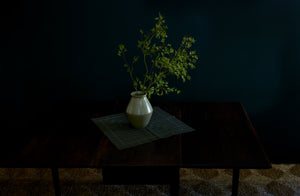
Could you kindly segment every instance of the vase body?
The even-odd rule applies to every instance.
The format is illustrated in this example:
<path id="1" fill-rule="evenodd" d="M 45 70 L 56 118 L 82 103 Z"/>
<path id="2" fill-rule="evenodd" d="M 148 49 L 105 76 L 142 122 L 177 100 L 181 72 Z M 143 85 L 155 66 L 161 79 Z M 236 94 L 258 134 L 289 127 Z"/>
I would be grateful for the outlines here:
<path id="1" fill-rule="evenodd" d="M 126 109 L 126 114 L 131 124 L 136 128 L 143 128 L 147 126 L 151 118 L 153 111 L 153 109 L 148 99 L 147 98 L 146 94 L 141 91 L 135 91 L 131 93 L 131 98 L 128 105 Z"/>

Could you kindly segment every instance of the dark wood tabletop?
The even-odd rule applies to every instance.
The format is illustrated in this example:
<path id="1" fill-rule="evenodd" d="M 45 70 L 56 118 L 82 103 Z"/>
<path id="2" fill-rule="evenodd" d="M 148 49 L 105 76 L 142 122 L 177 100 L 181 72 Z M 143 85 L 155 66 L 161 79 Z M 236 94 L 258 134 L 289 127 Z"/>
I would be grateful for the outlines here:
<path id="1" fill-rule="evenodd" d="M 117 113 L 124 112 L 126 107 L 127 103 L 123 102 L 108 102 L 76 105 L 66 104 L 61 105 L 57 113 L 54 113 L 48 124 L 46 119 L 40 126 L 40 133 L 24 135 L 16 140 L 12 140 L 8 145 L 6 149 L 1 149 L 2 158 L 0 163 L 0 167 L 46 167 L 50 168 L 55 167 L 85 167 L 128 166 L 168 166 L 202 168 L 270 168 L 271 164 L 248 117 L 242 104 L 240 103 L 203 103 L 199 102 L 187 103 L 180 102 L 164 103 L 153 103 L 152 106 L 157 106 L 175 116 L 187 124 L 196 129 L 196 131 L 154 141 L 150 143 L 123 150 L 118 150 L 98 128 L 93 123 L 90 119 L 96 117 Z"/>

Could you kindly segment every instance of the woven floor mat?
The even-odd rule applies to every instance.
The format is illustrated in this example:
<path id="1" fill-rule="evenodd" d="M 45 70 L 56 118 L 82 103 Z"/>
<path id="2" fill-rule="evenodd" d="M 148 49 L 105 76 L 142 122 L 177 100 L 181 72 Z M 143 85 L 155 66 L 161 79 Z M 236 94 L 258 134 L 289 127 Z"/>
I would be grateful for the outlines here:
<path id="1" fill-rule="evenodd" d="M 63 168 L 59 170 L 62 191 L 62 195 L 67 196 L 77 196 L 82 195 L 87 196 L 91 195 L 112 196 L 133 195 L 150 196 L 164 196 L 169 195 L 169 185 L 102 185 L 102 173 L 101 169 L 79 169 Z M 300 196 L 300 164 L 273 164 L 273 168 L 266 170 L 242 169 L 240 173 L 239 195 L 256 196 L 263 195 L 272 196 Z M 0 196 L 19 196 L 26 195 L 35 196 L 33 195 L 47 196 L 54 195 L 51 171 L 50 169 L 16 168 L 0 168 Z M 228 169 L 180 169 L 180 195 L 209 195 L 218 195 L 223 196 L 231 195 L 231 186 L 232 170 Z"/>

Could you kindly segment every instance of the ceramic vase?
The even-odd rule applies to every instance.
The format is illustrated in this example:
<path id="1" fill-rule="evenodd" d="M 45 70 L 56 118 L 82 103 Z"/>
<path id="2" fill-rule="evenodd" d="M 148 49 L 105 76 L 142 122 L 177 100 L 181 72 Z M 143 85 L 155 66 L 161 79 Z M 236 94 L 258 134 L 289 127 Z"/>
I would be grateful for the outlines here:
<path id="1" fill-rule="evenodd" d="M 129 120 L 133 127 L 138 128 L 143 128 L 147 126 L 151 118 L 153 111 L 153 109 L 145 93 L 141 91 L 135 91 L 131 93 L 131 98 L 128 105 L 126 109 L 126 114 Z"/>

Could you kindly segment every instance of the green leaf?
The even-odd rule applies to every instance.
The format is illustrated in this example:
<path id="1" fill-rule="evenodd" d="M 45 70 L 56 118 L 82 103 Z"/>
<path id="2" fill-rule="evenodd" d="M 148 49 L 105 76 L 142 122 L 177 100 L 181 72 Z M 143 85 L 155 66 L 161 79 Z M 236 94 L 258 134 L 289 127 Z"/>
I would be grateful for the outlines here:
<path id="1" fill-rule="evenodd" d="M 117 54 L 118 56 L 122 56 L 122 52 L 119 50 Z"/>
<path id="2" fill-rule="evenodd" d="M 138 85 L 136 81 L 133 81 L 133 86 L 136 88 Z"/>
<path id="3" fill-rule="evenodd" d="M 163 18 L 163 17 L 159 11 L 159 19 L 162 20 Z"/>
<path id="4" fill-rule="evenodd" d="M 122 50 L 126 47 L 122 44 L 119 44 L 119 49 Z"/>
<path id="5" fill-rule="evenodd" d="M 134 56 L 133 59 L 133 63 L 137 62 L 139 60 L 139 56 Z"/>

